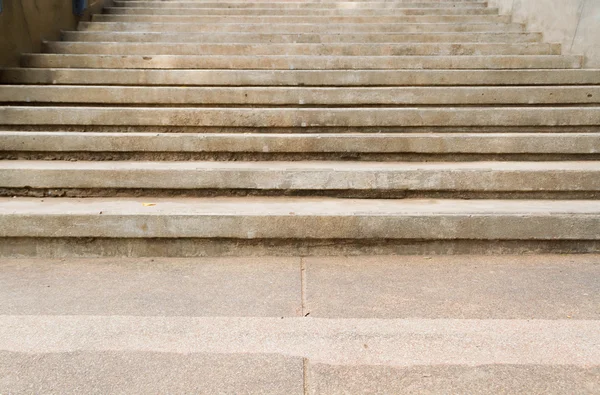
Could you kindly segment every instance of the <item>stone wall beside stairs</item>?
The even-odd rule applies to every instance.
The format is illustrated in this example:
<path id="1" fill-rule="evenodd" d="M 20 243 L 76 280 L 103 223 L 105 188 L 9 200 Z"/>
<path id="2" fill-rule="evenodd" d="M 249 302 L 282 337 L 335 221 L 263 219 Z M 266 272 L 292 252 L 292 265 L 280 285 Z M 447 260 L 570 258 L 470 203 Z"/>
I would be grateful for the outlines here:
<path id="1" fill-rule="evenodd" d="M 513 15 L 513 22 L 527 24 L 527 31 L 543 32 L 545 42 L 555 42 L 562 43 L 563 54 L 571 54 L 586 55 L 584 67 L 593 68 L 600 67 L 600 1 L 596 0 L 489 0 L 490 5 L 499 8 L 501 14 Z"/>
<path id="2" fill-rule="evenodd" d="M 3 10 L 0 14 L 0 66 L 13 66 L 18 64 L 20 54 L 26 52 L 40 52 L 42 40 L 58 40 L 61 30 L 73 30 L 80 20 L 89 20 L 91 14 L 101 12 L 103 6 L 111 0 L 88 0 L 88 8 L 83 16 L 79 17 L 72 14 L 72 0 L 3 0 Z"/>

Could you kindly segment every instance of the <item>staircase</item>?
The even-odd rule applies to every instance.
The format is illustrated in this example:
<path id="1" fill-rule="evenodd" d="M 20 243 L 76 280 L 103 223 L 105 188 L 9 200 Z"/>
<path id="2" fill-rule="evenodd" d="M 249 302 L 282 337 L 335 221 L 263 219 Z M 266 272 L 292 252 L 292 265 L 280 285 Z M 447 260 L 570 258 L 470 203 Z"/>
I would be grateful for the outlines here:
<path id="1" fill-rule="evenodd" d="M 534 252 L 599 252 L 600 248 L 600 70 L 582 69 L 582 57 L 561 55 L 561 45 L 543 42 L 543 37 L 478 0 L 389 0 L 385 1 L 281 0 L 267 2 L 196 0 L 118 0 L 76 30 L 63 32 L 63 42 L 44 42 L 43 53 L 22 55 L 22 67 L 0 70 L 0 256 L 124 256 L 428 254 Z"/>

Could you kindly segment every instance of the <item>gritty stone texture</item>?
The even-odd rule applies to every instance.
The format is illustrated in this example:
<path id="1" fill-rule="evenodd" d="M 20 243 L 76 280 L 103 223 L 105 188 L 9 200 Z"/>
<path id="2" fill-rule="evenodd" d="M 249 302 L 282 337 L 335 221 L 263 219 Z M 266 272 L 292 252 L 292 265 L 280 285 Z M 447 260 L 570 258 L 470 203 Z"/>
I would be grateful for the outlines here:
<path id="1" fill-rule="evenodd" d="M 579 256 L 541 255 L 537 256 L 520 256 L 390 257 L 332 257 L 326 258 L 312 257 L 304 258 L 306 289 L 305 309 L 311 316 L 320 317 L 405 318 L 411 317 L 508 318 L 581 319 L 600 319 L 600 255 Z"/>
<path id="2" fill-rule="evenodd" d="M 496 56 L 482 55 L 396 56 L 358 56 L 272 55 L 230 55 L 226 56 L 212 55 L 205 56 L 195 55 L 122 55 L 92 54 L 23 54 L 21 61 L 22 66 L 33 68 L 63 68 L 67 67 L 82 68 L 138 69 L 142 68 L 153 69 L 245 69 L 271 70 L 275 69 L 320 70 L 431 69 L 565 69 L 580 68 L 583 60 L 581 56 L 545 55 L 502 55 Z"/>
<path id="3" fill-rule="evenodd" d="M 426 199 L 345 199 L 341 205 L 340 200 L 332 198 L 262 197 L 239 198 L 186 198 L 128 199 L 110 198 L 68 199 L 0 198 L 0 237 L 14 237 L 181 238 L 278 239 L 339 239 L 480 240 L 599 240 L 600 201 L 475 200 Z"/>
<path id="4" fill-rule="evenodd" d="M 300 135 L 271 133 L 153 133 L 67 132 L 3 131 L 0 135 L 0 150 L 20 152 L 63 152 L 74 156 L 77 152 L 134 153 L 143 153 L 157 157 L 159 153 L 243 153 L 299 153 L 303 154 L 318 153 L 330 155 L 336 153 L 349 155 L 353 153 L 410 154 L 451 154 L 455 161 L 462 154 L 591 154 L 600 153 L 600 141 L 595 133 L 419 133 L 304 133 Z"/>
<path id="5" fill-rule="evenodd" d="M 103 85 L 107 84 L 120 85 L 143 85 L 154 86 L 159 85 L 214 86 L 236 86 L 240 85 L 251 86 L 261 85 L 278 86 L 367 86 L 371 85 L 388 86 L 415 86 L 490 85 L 549 85 L 572 84 L 596 84 L 598 80 L 598 71 L 580 69 L 518 70 L 225 70 L 159 70 L 145 69 L 141 70 L 119 69 L 79 69 L 75 70 L 55 68 L 39 69 L 25 68 L 0 69 L 0 82 L 18 84 L 50 84 L 55 85 L 68 84 Z"/>
<path id="6" fill-rule="evenodd" d="M 137 260 L 116 259 L 106 260 L 1 260 L 0 269 L 0 314 L 132 315 L 185 316 L 293 316 L 301 314 L 299 258 L 245 258 L 219 258 L 184 260 L 145 259 Z"/>
<path id="7" fill-rule="evenodd" d="M 82 86 L 78 87 L 44 86 L 7 86 L 1 91 L 0 100 L 8 102 L 26 101 L 45 102 L 117 103 L 212 104 L 264 104 L 273 105 L 292 104 L 309 105 L 326 104 L 330 105 L 387 104 L 491 104 L 500 103 L 523 104 L 589 103 L 597 103 L 600 97 L 600 88 L 592 86 L 574 87 L 497 87 L 493 88 L 473 87 L 413 88 L 287 88 L 273 87 L 216 88 L 128 87 L 94 87 Z"/>
<path id="8" fill-rule="evenodd" d="M 367 86 L 371 85 L 388 86 L 414 86 L 491 85 L 529 85 L 596 84 L 598 80 L 598 70 L 568 69 L 528 70 L 524 69 L 508 70 L 283 70 L 159 70 L 145 69 L 141 70 L 119 69 L 79 69 L 75 70 L 55 68 L 40 69 L 24 68 L 8 68 L 0 71 L 0 83 L 42 84 L 129 85 L 143 85 L 154 86 L 158 85 L 195 86 L 236 86 L 240 85 L 251 86 L 261 85 L 278 86 Z"/>
<path id="9" fill-rule="evenodd" d="M 416 22 L 396 24 L 383 23 L 379 22 L 364 24 L 351 22 L 335 23 L 329 23 L 325 24 L 304 19 L 302 23 L 292 22 L 278 22 L 260 23 L 255 20 L 244 23 L 210 23 L 204 24 L 183 22 L 179 23 L 146 22 L 115 22 L 89 23 L 83 22 L 78 25 L 80 31 L 105 31 L 116 32 L 125 31 L 162 32 L 166 31 L 191 33 L 196 32 L 232 32 L 289 33 L 353 33 L 366 32 L 371 33 L 444 32 L 524 32 L 526 27 L 522 24 L 502 23 L 477 23 L 455 24 L 434 22 L 430 23 L 420 23 Z"/>
<path id="10" fill-rule="evenodd" d="M 298 105 L 302 106 L 319 105 L 422 105 L 497 104 L 587 104 L 600 103 L 600 87 L 595 86 L 535 87 L 406 87 L 395 88 L 389 87 L 352 88 L 260 87 L 245 87 L 241 88 L 227 87 L 104 87 L 82 86 L 76 87 L 54 86 L 5 86 L 0 91 L 0 102 L 76 103 L 131 104 L 185 104 L 270 105 Z"/>
<path id="11" fill-rule="evenodd" d="M 113 32 L 91 31 L 69 31 L 62 34 L 64 41 L 107 42 L 115 41 L 126 42 L 178 42 L 221 43 L 231 42 L 242 43 L 258 43 L 267 41 L 274 43 L 361 43 L 369 42 L 376 43 L 442 42 L 486 42 L 490 43 L 501 42 L 542 42 L 542 35 L 538 33 L 508 32 L 450 32 L 442 34 L 430 33 L 417 34 L 413 33 L 349 33 L 344 35 L 327 33 L 304 33 L 292 34 L 283 32 L 279 34 L 275 33 L 216 33 L 210 34 L 199 32 L 182 33 L 174 32 Z"/>
<path id="12" fill-rule="evenodd" d="M 136 394 L 182 394 L 186 393 L 219 394 L 303 394 L 303 378 L 302 359 L 274 355 L 193 353 L 195 354 L 108 351 L 102 352 L 90 352 L 82 351 L 65 353 L 32 354 L 0 351 L 0 392 L 11 394 L 105 394 L 109 393 Z"/>
<path id="13" fill-rule="evenodd" d="M 129 15 L 107 14 L 97 14 L 92 17 L 92 22 L 149 22 L 207 24 L 234 23 L 260 23 L 264 24 L 273 23 L 317 23 L 324 24 L 347 23 L 354 23 L 358 24 L 365 23 L 391 24 L 406 23 L 418 23 L 422 24 L 433 23 L 511 23 L 511 16 L 501 15 L 429 15 L 369 16 L 304 16 L 252 15 L 248 16 L 242 15 L 210 15 L 206 16 L 198 15 L 147 15 L 141 14 Z M 186 13 L 188 10 L 178 10 Z"/>
<path id="14" fill-rule="evenodd" d="M 337 366 L 321 364 L 309 364 L 309 381 L 308 394 L 450 394 L 454 393 L 471 394 L 551 394 L 558 395 L 568 393 L 587 394 L 591 395 L 600 392 L 600 367 L 517 365 L 452 366 L 447 365 L 419 366 L 403 368 L 387 366 Z"/>
<path id="15" fill-rule="evenodd" d="M 308 127 L 411 127 L 486 126 L 491 127 L 510 126 L 592 126 L 600 124 L 600 107 L 588 106 L 560 107 L 451 107 L 433 108 L 429 107 L 417 108 L 404 107 L 390 108 L 284 108 L 229 108 L 207 107 L 203 108 L 183 107 L 178 108 L 160 107 L 156 108 L 146 107 L 63 107 L 0 106 L 0 124 L 7 125 L 88 125 L 139 126 L 186 126 L 272 128 L 279 127 L 290 127 L 299 130 Z M 56 116 L 57 112 L 61 113 L 60 117 Z"/>
<path id="16" fill-rule="evenodd" d="M 82 54 L 129 55 L 190 55 L 194 56 L 205 55 L 209 56 L 254 55 L 283 55 L 338 56 L 444 56 L 474 55 L 560 55 L 560 46 L 556 44 L 540 43 L 465 43 L 458 44 L 440 43 L 394 43 L 380 44 L 376 43 L 362 44 L 353 43 L 319 44 L 241 44 L 229 43 L 225 44 L 181 43 L 108 43 L 78 42 L 49 42 L 44 44 L 44 52 L 59 54 Z"/>
<path id="17" fill-rule="evenodd" d="M 130 162 L 106 161 L 94 162 L 30 161 L 7 161 L 0 163 L 0 184 L 7 188 L 56 188 L 191 189 L 309 190 L 360 190 L 435 191 L 497 191 L 508 192 L 531 191 L 600 191 L 600 161 L 542 162 L 468 162 L 446 163 L 442 162 L 418 163 L 337 162 L 323 161 L 281 162 L 277 161 L 263 162 Z"/>

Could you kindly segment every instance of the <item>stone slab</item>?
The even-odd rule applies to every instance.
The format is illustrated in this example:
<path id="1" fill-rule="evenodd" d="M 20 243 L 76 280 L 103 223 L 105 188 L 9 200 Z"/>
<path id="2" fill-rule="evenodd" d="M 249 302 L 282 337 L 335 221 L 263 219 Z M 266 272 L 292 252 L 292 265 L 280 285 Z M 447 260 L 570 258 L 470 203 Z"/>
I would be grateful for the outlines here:
<path id="1" fill-rule="evenodd" d="M 382 86 L 407 86 L 498 85 L 502 86 L 513 85 L 600 85 L 600 70 L 591 69 L 505 70 L 179 70 L 85 69 L 53 68 L 44 69 L 26 68 L 0 69 L 0 82 L 7 83 L 69 85 L 128 85 L 225 86 L 365 86 L 373 85 Z"/>
<path id="2" fill-rule="evenodd" d="M 352 162 L 312 161 L 290 162 L 271 161 L 265 162 L 242 162 L 188 161 L 184 162 L 112 161 L 52 161 L 16 160 L 0 162 L 0 186 L 7 188 L 84 188 L 101 189 L 106 188 L 143 189 L 220 189 L 287 190 L 362 190 L 445 191 L 501 191 L 508 192 L 531 191 L 600 191 L 600 162 L 595 161 L 505 162 L 423 162 Z"/>
<path id="3" fill-rule="evenodd" d="M 390 8 L 394 9 L 398 8 L 402 9 L 407 8 L 446 8 L 450 7 L 457 8 L 483 8 L 487 7 L 487 2 L 477 1 L 441 1 L 435 2 L 424 0 L 407 2 L 403 1 L 362 1 L 358 2 L 352 1 L 318 2 L 310 1 L 294 2 L 284 1 L 262 2 L 258 1 L 254 2 L 224 1 L 225 2 L 195 1 L 118 1 L 113 1 L 113 7 L 142 8 L 215 8 L 244 9 L 253 8 L 310 9 L 363 9 Z"/>
<path id="4" fill-rule="evenodd" d="M 310 1 L 294 2 L 285 1 L 263 2 L 258 1 L 254 2 L 244 2 L 232 1 L 216 2 L 204 1 L 200 2 L 188 1 L 113 1 L 113 7 L 142 8 L 191 8 L 195 9 L 212 8 L 245 9 L 265 8 L 296 9 L 367 9 L 390 8 L 394 9 L 415 8 L 487 8 L 487 2 L 477 1 L 469 1 L 435 2 L 424 0 L 407 2 L 397 1 L 365 1 L 357 2 L 353 1 L 319 2 Z"/>
<path id="5" fill-rule="evenodd" d="M 383 44 L 375 43 L 364 44 L 356 43 L 321 43 L 317 44 L 291 43 L 280 44 L 272 43 L 168 43 L 88 42 L 44 42 L 42 51 L 46 53 L 63 54 L 143 55 L 156 55 L 227 56 L 270 55 L 274 56 L 291 55 L 323 56 L 470 56 L 491 55 L 495 56 L 508 55 L 560 55 L 560 44 L 536 43 L 387 43 Z"/>
<path id="6" fill-rule="evenodd" d="M 103 14 L 116 15 L 196 15 L 201 16 L 220 15 L 243 16 L 335 16 L 373 16 L 377 15 L 388 16 L 421 15 L 498 15 L 499 12 L 497 8 L 489 8 L 475 7 L 471 8 L 463 7 L 431 8 L 432 7 L 396 8 L 388 8 L 384 9 L 370 8 L 352 9 L 354 8 L 320 9 L 297 9 L 265 8 L 259 9 L 247 8 L 243 9 L 231 8 L 219 8 L 143 7 L 106 7 Z"/>
<path id="7" fill-rule="evenodd" d="M 595 133 L 390 133 L 307 133 L 299 135 L 292 134 L 264 133 L 152 133 L 70 132 L 0 131 L 0 151 L 43 152 L 243 152 L 270 153 L 351 153 L 355 152 L 374 153 L 475 154 L 592 154 L 600 153 L 600 141 Z"/>
<path id="8" fill-rule="evenodd" d="M 0 198 L 0 237 L 35 237 L 187 238 L 280 239 L 352 239 L 471 240 L 598 240 L 600 236 L 600 202 L 587 200 L 548 201 L 530 200 L 431 200 L 408 199 L 401 200 L 310 198 L 245 198 L 230 198 L 119 199 L 115 198 L 62 199 Z"/>
<path id="9" fill-rule="evenodd" d="M 122 393 L 135 394 L 185 393 L 238 394 L 303 394 L 303 359 L 276 355 L 196 353 L 192 354 L 153 352 L 122 352 L 118 351 L 90 352 L 82 351 L 59 353 L 16 353 L 0 351 L 0 388 L 12 394 L 28 393 L 65 394 L 85 393 L 90 394 Z"/>
<path id="10" fill-rule="evenodd" d="M 576 86 L 526 87 L 376 87 L 369 88 L 335 87 L 328 88 L 288 87 L 180 87 L 54 86 L 0 85 L 0 102 L 15 103 L 36 103 L 133 104 L 194 105 L 294 105 L 301 106 L 340 105 L 349 106 L 372 105 L 450 105 L 469 104 L 473 105 L 496 104 L 525 105 L 546 104 L 600 104 L 600 85 Z"/>
<path id="11" fill-rule="evenodd" d="M 82 31 L 133 32 L 233 32 L 238 33 L 242 32 L 285 33 L 320 33 L 397 32 L 497 32 L 524 32 L 526 27 L 522 24 L 508 23 L 463 23 L 459 24 L 441 23 L 403 23 L 399 24 L 346 22 L 342 23 L 316 23 L 305 20 L 301 22 L 261 23 L 254 22 L 240 23 L 225 22 L 217 24 L 180 23 L 170 22 L 80 22 L 77 29 Z"/>
<path id="12" fill-rule="evenodd" d="M 594 394 L 600 392 L 600 366 L 586 367 L 526 365 L 516 365 L 512 364 L 471 366 L 459 365 L 415 366 L 406 368 L 386 366 L 337 366 L 322 364 L 308 364 L 308 394 L 435 394 L 448 393 L 479 394 L 484 395 L 492 393 L 517 394 L 546 394 L 559 395 L 567 393 Z"/>
<path id="13" fill-rule="evenodd" d="M 498 33 L 435 33 L 424 33 L 420 34 L 412 33 L 351 33 L 347 34 L 315 33 L 284 33 L 280 34 L 272 33 L 217 33 L 135 32 L 63 31 L 62 36 L 63 41 L 96 42 L 164 42 L 228 43 L 373 43 L 444 42 L 454 43 L 477 42 L 499 43 L 541 42 L 543 36 L 538 33 L 522 33 L 518 32 Z"/>
<path id="14" fill-rule="evenodd" d="M 409 318 L 414 317 L 435 318 L 498 319 L 600 319 L 600 255 L 537 255 L 529 256 L 448 256 L 394 257 L 390 256 L 370 257 L 303 257 L 305 289 L 305 312 L 314 317 L 333 318 Z"/>
<path id="15" fill-rule="evenodd" d="M 21 61 L 22 66 L 32 68 L 98 68 L 121 69 L 247 69 L 270 70 L 351 70 L 398 69 L 562 69 L 581 68 L 582 56 L 543 55 L 517 55 L 479 56 L 475 55 L 435 56 L 325 56 L 303 55 L 266 55 L 262 56 L 246 55 L 208 55 L 204 56 L 186 55 L 121 55 L 95 54 L 44 54 L 23 54 Z"/>
<path id="16" fill-rule="evenodd" d="M 421 127 L 425 126 L 438 127 L 456 127 L 545 126 L 600 126 L 600 106 L 544 107 L 538 106 L 516 107 L 414 107 L 312 108 L 284 107 L 280 108 L 190 107 L 105 107 L 0 106 L 0 125 L 48 125 L 141 126 L 169 126 L 275 128 L 291 127 L 301 129 L 311 127 Z"/>
<path id="17" fill-rule="evenodd" d="M 421 15 L 399 16 L 266 16 L 262 15 L 254 16 L 227 15 L 217 16 L 175 15 L 134 15 L 96 14 L 92 18 L 92 22 L 161 22 L 218 24 L 219 23 L 262 23 L 266 24 L 275 23 L 384 23 L 392 24 L 405 23 L 511 23 L 511 16 L 503 15 Z"/>
<path id="18" fill-rule="evenodd" d="M 143 259 L 114 258 L 110 259 L 66 259 L 58 260 L 36 259 L 3 259 L 0 263 L 0 315 L 88 315 L 111 316 L 125 315 L 138 316 L 269 316 L 282 317 L 297 316 L 301 315 L 300 258 L 262 257 L 216 258 L 170 259 L 153 258 Z"/>
<path id="19" fill-rule="evenodd" d="M 2 315 L 0 319 L 0 350 L 21 353 L 105 352 L 110 351 L 133 352 L 158 352 L 184 354 L 205 353 L 246 355 L 265 354 L 305 358 L 314 363 L 351 366 L 364 365 L 383 365 L 401 367 L 424 365 L 480 365 L 503 364 L 588 367 L 600 365 L 600 320 L 526 320 L 408 319 L 330 319 L 303 317 L 192 317 L 53 315 Z"/>

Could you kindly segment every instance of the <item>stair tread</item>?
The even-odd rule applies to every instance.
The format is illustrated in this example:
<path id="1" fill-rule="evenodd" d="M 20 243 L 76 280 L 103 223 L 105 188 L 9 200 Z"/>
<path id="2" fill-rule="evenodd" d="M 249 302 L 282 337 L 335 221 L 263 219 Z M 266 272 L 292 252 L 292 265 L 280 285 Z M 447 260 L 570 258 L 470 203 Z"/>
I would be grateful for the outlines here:
<path id="1" fill-rule="evenodd" d="M 193 215 L 242 216 L 279 216 L 290 217 L 307 215 L 316 216 L 365 216 L 479 215 L 550 216 L 554 214 L 588 214 L 600 217 L 600 201 L 582 200 L 578 201 L 568 200 L 495 200 L 413 199 L 340 199 L 321 197 L 245 197 L 193 198 L 87 198 L 83 199 L 71 198 L 0 198 L 0 216 L 4 217 L 18 214 L 41 215 L 92 215 L 100 219 L 98 212 L 102 210 L 102 215 L 122 216 Z M 3 232 L 10 232 L 10 228 L 4 228 Z M 148 207 L 142 203 L 156 204 Z"/>
<path id="2" fill-rule="evenodd" d="M 459 86 L 538 85 L 600 84 L 600 69 L 552 69 L 462 70 L 269 70 L 177 70 L 119 69 L 86 69 L 49 67 L 44 69 L 34 68 L 10 68 L 0 69 L 0 82 L 5 83 L 107 85 L 145 85 L 149 87 L 160 85 L 193 86 L 336 86 L 442 86 L 446 87 Z"/>
<path id="3" fill-rule="evenodd" d="M 0 170 L 19 170 L 23 171 L 32 170 L 53 171 L 60 170 L 69 171 L 110 170 L 133 171 L 138 170 L 209 171 L 263 172 L 272 171 L 288 172 L 299 171 L 348 172 L 352 173 L 363 172 L 389 172 L 434 171 L 449 173 L 454 171 L 477 172 L 568 172 L 587 172 L 596 173 L 600 172 L 600 161 L 517 161 L 434 162 L 384 162 L 318 161 L 235 161 L 231 162 L 211 161 L 61 161 L 27 160 L 11 160 L 9 161 L 0 161 Z"/>
<path id="4" fill-rule="evenodd" d="M 594 154 L 600 153 L 600 140 L 596 133 L 526 133 L 417 133 L 306 133 L 302 134 L 258 133 L 192 133 L 178 134 L 174 133 L 112 132 L 10 131 L 0 131 L 0 151 L 67 152 L 71 151 L 90 152 L 159 152 L 180 153 L 184 152 L 275 153 L 428 153 L 433 154 L 456 153 L 488 154 L 515 153 Z"/>
<path id="5" fill-rule="evenodd" d="M 312 127 L 448 127 L 487 126 L 493 127 L 504 126 L 594 126 L 600 124 L 600 106 L 560 107 L 533 106 L 513 107 L 410 107 L 380 108 L 376 107 L 342 108 L 285 108 L 251 108 L 207 107 L 194 108 L 186 107 L 99 107 L 69 106 L 58 107 L 44 106 L 0 106 L 0 125 L 77 125 L 152 126 L 237 127 L 265 128 L 286 127 L 305 129 Z"/>

